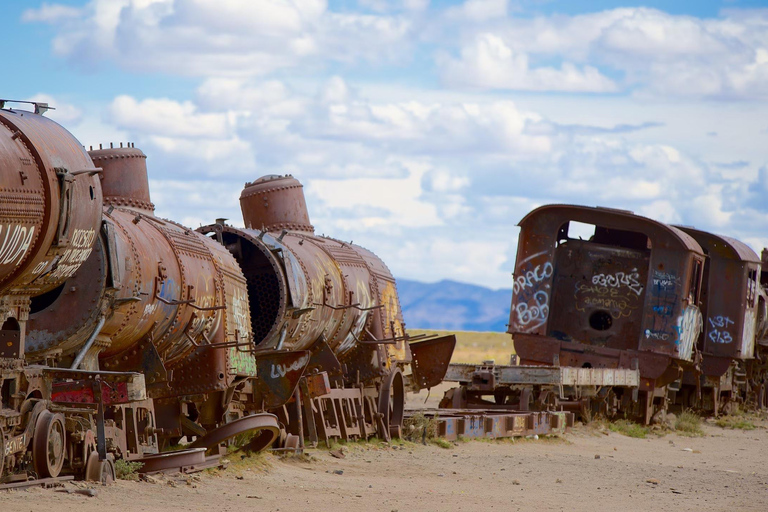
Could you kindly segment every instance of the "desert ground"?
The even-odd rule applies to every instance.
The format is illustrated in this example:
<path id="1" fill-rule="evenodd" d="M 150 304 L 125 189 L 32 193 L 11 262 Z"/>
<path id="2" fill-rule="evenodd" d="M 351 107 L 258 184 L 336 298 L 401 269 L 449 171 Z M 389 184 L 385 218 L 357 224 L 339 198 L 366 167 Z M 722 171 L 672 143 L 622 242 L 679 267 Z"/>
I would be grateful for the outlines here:
<path id="1" fill-rule="evenodd" d="M 0 511 L 63 511 L 102 512 L 108 509 L 135 512 L 186 511 L 363 511 L 370 512 L 511 510 L 574 511 L 768 511 L 768 419 L 754 415 L 730 418 L 723 429 L 713 418 L 701 422 L 702 434 L 694 436 L 663 429 L 640 430 L 645 438 L 629 437 L 618 424 L 595 421 L 587 425 L 580 424 L 561 437 L 511 440 L 476 440 L 440 445 L 405 442 L 387 444 L 376 440 L 335 446 L 333 452 L 326 448 L 308 449 L 303 457 L 279 457 L 269 453 L 249 457 L 236 452 L 227 456 L 227 469 L 205 471 L 191 476 L 159 476 L 146 481 L 121 481 L 107 486 L 68 482 L 63 488 L 0 491 Z M 410 397 L 409 408 L 433 407 L 449 384 L 444 384 L 438 389 Z M 458 355 L 484 348 L 470 338 L 462 341 Z M 97 492 L 91 497 L 75 492 L 91 488 Z M 488 344 L 504 351 L 492 336 Z"/>
<path id="2" fill-rule="evenodd" d="M 96 497 L 39 488 L 0 492 L 0 511 L 76 510 L 84 512 L 114 510 L 158 512 L 169 510 L 202 511 L 256 510 L 275 511 L 422 511 L 501 510 L 632 511 L 636 510 L 757 511 L 768 510 L 768 431 L 763 421 L 752 431 L 723 429 L 705 421 L 703 437 L 687 437 L 674 433 L 652 434 L 646 439 L 632 438 L 600 427 L 580 426 L 560 438 L 461 442 L 449 448 L 411 443 L 389 446 L 381 442 L 357 443 L 342 447 L 345 459 L 334 458 L 328 449 L 308 450 L 306 457 L 281 459 L 273 455 L 244 458 L 232 453 L 228 469 L 204 472 L 191 477 L 159 477 L 155 483 L 123 481 L 107 486 L 96 486 Z M 63 489 L 79 489 L 72 483 Z"/>

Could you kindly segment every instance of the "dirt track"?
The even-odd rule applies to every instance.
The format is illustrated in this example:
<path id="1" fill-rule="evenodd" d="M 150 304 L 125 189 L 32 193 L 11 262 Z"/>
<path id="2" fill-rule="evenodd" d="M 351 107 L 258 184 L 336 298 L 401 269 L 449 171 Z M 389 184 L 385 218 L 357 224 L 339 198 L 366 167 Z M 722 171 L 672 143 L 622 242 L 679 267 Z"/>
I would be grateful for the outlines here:
<path id="1" fill-rule="evenodd" d="M 560 440 L 478 441 L 461 443 L 452 449 L 418 445 L 393 448 L 378 444 L 354 445 L 346 448 L 346 459 L 335 459 L 325 450 L 311 450 L 312 461 L 281 461 L 271 455 L 266 457 L 268 467 L 247 468 L 241 462 L 218 474 L 202 474 L 199 482 L 180 482 L 173 488 L 166 480 L 156 484 L 122 481 L 108 487 L 98 487 L 99 495 L 93 498 L 41 489 L 0 493 L 0 511 L 71 510 L 101 512 L 108 510 L 147 511 L 181 510 L 190 511 L 252 510 L 289 511 L 427 511 L 492 509 L 501 510 L 669 510 L 724 511 L 768 509 L 768 433 L 763 422 L 761 429 L 743 432 L 705 426 L 707 437 L 691 438 L 674 434 L 642 440 L 580 427 Z"/>

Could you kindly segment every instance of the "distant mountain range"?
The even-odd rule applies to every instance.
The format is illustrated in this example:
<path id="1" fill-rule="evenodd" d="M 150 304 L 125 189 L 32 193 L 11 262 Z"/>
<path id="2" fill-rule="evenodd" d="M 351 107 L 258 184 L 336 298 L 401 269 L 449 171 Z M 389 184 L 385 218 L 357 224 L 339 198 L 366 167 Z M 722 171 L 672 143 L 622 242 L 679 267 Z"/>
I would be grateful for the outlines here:
<path id="1" fill-rule="evenodd" d="M 479 286 L 446 280 L 435 283 L 427 283 L 398 279 L 397 286 L 407 328 L 424 329 L 482 331 L 506 332 L 511 302 L 512 290 L 493 290 Z"/>

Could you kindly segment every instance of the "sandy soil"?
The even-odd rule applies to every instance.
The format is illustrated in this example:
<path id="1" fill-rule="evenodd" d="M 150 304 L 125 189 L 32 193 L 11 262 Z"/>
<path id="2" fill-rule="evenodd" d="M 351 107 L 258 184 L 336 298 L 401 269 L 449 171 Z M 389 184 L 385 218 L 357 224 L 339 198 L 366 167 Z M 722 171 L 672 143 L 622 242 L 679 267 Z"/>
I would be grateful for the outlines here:
<path id="1" fill-rule="evenodd" d="M 641 440 L 581 426 L 561 439 L 463 442 L 451 449 L 413 444 L 393 448 L 379 443 L 345 446 L 346 459 L 334 459 L 327 450 L 310 450 L 311 460 L 281 460 L 271 455 L 261 457 L 262 463 L 249 466 L 245 460 L 235 461 L 225 472 L 207 473 L 186 481 L 171 478 L 155 483 L 121 481 L 108 487 L 99 486 L 96 498 L 37 488 L 28 490 L 0 492 L 0 511 L 76 510 L 85 512 L 110 510 L 149 511 L 181 510 L 189 511 L 252 510 L 287 511 L 356 511 L 533 510 L 604 511 L 625 510 L 685 510 L 708 511 L 768 510 L 768 431 L 764 422 L 754 431 L 725 430 L 710 424 L 705 426 L 706 437 L 692 438 L 673 434 Z"/>

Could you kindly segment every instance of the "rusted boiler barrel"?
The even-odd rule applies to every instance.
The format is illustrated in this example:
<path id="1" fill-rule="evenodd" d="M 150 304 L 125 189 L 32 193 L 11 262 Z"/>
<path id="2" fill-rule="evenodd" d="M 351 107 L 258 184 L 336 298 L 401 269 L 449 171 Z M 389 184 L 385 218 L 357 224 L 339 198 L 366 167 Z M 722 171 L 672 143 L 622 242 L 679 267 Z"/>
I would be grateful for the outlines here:
<path id="1" fill-rule="evenodd" d="M 90 157 L 73 135 L 52 120 L 30 111 L 0 108 L 0 294 L 9 294 L 32 296 L 41 294 L 55 288 L 72 275 L 88 257 L 96 238 L 101 217 L 102 194 L 96 169 Z"/>
<path id="2" fill-rule="evenodd" d="M 104 221 L 93 256 L 66 284 L 65 289 L 43 310 L 31 315 L 27 349 L 32 358 L 42 359 L 53 355 L 69 362 L 82 350 L 85 341 L 96 334 L 96 342 L 85 359 L 85 367 L 99 366 L 102 370 L 144 371 L 152 396 L 179 396 L 225 389 L 236 377 L 256 374 L 252 358 L 237 347 L 214 349 L 215 345 L 229 341 L 246 344 L 251 341 L 246 285 L 236 261 L 220 244 L 176 223 L 155 217 L 149 197 L 145 155 L 135 147 L 91 151 L 94 160 L 104 168 Z"/>
<path id="3" fill-rule="evenodd" d="M 199 228 L 202 232 L 215 235 L 236 257 L 247 279 L 254 342 L 260 350 L 280 349 L 299 350 L 310 349 L 319 341 L 325 341 L 341 362 L 356 357 L 357 349 L 364 345 L 382 352 L 381 361 L 410 362 L 411 355 L 406 341 L 402 316 L 394 277 L 380 258 L 360 246 L 330 238 L 316 236 L 310 223 L 300 183 L 290 176 L 267 176 L 246 185 L 240 197 L 246 229 L 219 224 Z M 387 342 L 388 357 L 380 342 Z"/>

